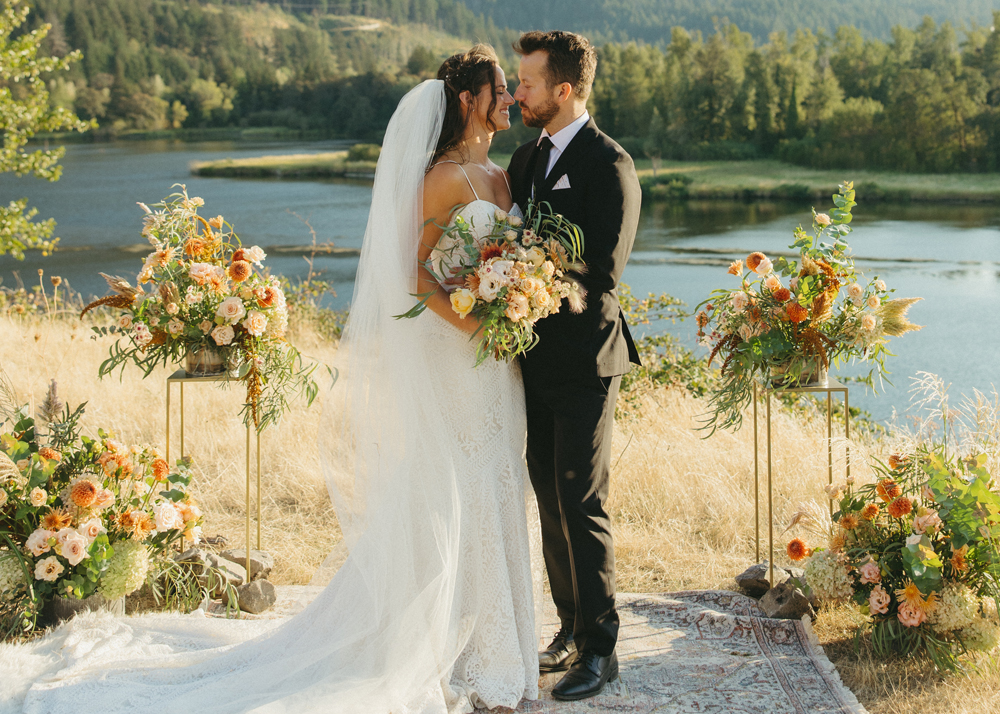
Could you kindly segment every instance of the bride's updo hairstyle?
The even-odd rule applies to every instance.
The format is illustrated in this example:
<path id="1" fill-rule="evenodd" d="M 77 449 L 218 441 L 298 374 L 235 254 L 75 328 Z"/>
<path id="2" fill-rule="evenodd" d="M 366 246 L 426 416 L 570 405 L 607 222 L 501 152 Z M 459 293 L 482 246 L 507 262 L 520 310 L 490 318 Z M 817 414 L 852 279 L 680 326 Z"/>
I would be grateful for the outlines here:
<path id="1" fill-rule="evenodd" d="M 489 129 L 496 132 L 496 126 L 492 117 L 498 101 L 496 89 L 496 68 L 499 64 L 497 55 L 491 46 L 484 44 L 477 44 L 466 52 L 450 56 L 439 69 L 436 77 L 444 82 L 446 107 L 440 136 L 432 163 L 445 153 L 459 145 L 471 121 L 472 111 L 464 113 L 459 95 L 464 91 L 468 91 L 474 98 L 485 84 L 491 87 L 491 101 L 487 112 Z"/>

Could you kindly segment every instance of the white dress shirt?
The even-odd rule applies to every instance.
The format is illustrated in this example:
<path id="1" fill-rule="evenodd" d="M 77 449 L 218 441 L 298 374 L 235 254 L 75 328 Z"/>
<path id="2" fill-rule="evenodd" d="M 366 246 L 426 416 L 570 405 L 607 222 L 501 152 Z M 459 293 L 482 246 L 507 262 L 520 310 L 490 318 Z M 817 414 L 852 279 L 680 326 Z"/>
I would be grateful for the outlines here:
<path id="1" fill-rule="evenodd" d="M 544 128 L 538 140 L 539 145 L 543 137 L 549 136 L 553 145 L 550 151 L 548 165 L 546 169 L 546 177 L 565 149 L 583 126 L 589 121 L 590 117 L 589 112 L 585 110 L 583 114 L 572 122 L 551 136 Z"/>

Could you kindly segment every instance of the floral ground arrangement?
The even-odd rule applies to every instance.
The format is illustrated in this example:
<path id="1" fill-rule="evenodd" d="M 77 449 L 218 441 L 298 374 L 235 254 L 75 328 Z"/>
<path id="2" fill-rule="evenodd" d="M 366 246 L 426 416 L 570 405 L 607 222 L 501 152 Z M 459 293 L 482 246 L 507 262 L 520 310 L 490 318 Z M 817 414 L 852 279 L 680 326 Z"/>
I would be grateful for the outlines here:
<path id="1" fill-rule="evenodd" d="M 171 467 L 154 446 L 126 444 L 100 429 L 95 439 L 81 434 L 78 425 L 84 413 L 84 405 L 72 410 L 60 404 L 53 381 L 39 419 L 32 417 L 27 406 L 20 408 L 0 433 L 0 624 L 8 636 L 13 630 L 32 630 L 52 599 L 80 600 L 98 595 L 109 603 L 137 591 L 160 565 L 155 565 L 181 538 L 196 543 L 201 539 L 203 513 L 188 491 L 193 476 L 185 460 Z"/>
<path id="2" fill-rule="evenodd" d="M 875 462 L 876 482 L 859 486 L 854 482 L 829 487 L 828 494 L 836 504 L 825 547 L 811 548 L 799 537 L 788 544 L 788 556 L 795 561 L 805 560 L 806 583 L 811 592 L 825 602 L 854 601 L 866 621 L 859 633 L 870 632 L 872 646 L 878 657 L 927 655 L 937 668 L 953 670 L 961 667 L 960 656 L 974 650 L 989 652 L 1000 646 L 1000 495 L 986 467 L 986 455 L 974 455 L 967 458 L 948 458 L 941 449 L 922 449 L 909 456 L 893 454 L 886 464 Z"/>

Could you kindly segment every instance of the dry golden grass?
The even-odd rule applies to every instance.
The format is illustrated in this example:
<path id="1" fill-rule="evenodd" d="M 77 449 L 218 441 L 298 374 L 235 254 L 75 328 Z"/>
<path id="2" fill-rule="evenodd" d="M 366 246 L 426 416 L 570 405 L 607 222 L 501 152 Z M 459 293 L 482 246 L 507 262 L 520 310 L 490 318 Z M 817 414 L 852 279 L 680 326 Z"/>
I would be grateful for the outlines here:
<path id="1" fill-rule="evenodd" d="M 659 390 L 645 397 L 640 418 L 620 423 L 616 431 L 614 472 L 609 507 L 615 531 L 619 591 L 650 592 L 690 589 L 735 588 L 734 576 L 754 561 L 753 437 L 750 420 L 739 433 L 719 432 L 707 440 L 694 430 L 706 404 L 677 391 Z M 25 401 L 41 401 L 50 378 L 58 381 L 62 398 L 72 404 L 88 401 L 86 428 L 110 428 L 127 441 L 164 446 L 165 368 L 143 380 L 134 368 L 121 378 L 96 380 L 97 368 L 107 353 L 107 340 L 92 341 L 88 327 L 71 321 L 31 322 L 14 317 L 0 317 L 0 365 Z M 275 555 L 277 583 L 306 583 L 340 536 L 319 468 L 316 444 L 321 409 L 296 408 L 280 425 L 262 436 L 263 546 Z M 983 657 L 975 661 L 980 673 L 942 678 L 920 662 L 880 662 L 865 645 L 855 654 L 852 637 L 861 619 L 856 610 L 823 609 L 814 628 L 847 685 L 872 713 L 906 714 L 1000 712 L 1000 665 Z M 237 414 L 243 395 L 193 384 L 186 389 L 186 452 L 195 458 L 194 491 L 207 514 L 206 534 L 224 534 L 235 547 L 244 544 L 244 430 Z M 802 501 L 822 500 L 827 477 L 825 419 L 804 420 L 777 409 L 774 414 L 775 542 L 779 563 L 786 563 L 781 527 Z M 330 363 L 336 346 L 300 332 L 294 339 L 305 354 Z M 177 388 L 173 396 L 172 457 L 178 453 Z M 766 512 L 761 513 L 763 558 L 767 549 Z M 853 473 L 864 481 L 870 474 L 855 461 Z M 762 444 L 761 507 L 766 510 Z M 843 478 L 842 465 L 835 468 L 835 478 Z"/>

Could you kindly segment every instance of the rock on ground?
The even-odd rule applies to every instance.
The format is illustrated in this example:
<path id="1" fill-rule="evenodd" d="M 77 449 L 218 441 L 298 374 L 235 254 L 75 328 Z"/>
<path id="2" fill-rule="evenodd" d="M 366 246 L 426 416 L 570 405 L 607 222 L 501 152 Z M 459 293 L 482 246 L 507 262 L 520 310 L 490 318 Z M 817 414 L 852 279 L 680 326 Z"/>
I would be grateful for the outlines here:
<path id="1" fill-rule="evenodd" d="M 269 553 L 265 551 L 250 549 L 250 579 L 255 580 L 259 578 L 266 578 L 274 568 L 274 563 L 273 556 Z M 226 550 L 221 553 L 221 557 L 238 564 L 246 568 L 247 553 L 245 549 L 235 548 Z"/>
<path id="2" fill-rule="evenodd" d="M 780 619 L 800 619 L 805 615 L 812 617 L 815 613 L 806 595 L 797 587 L 788 582 L 783 582 L 776 585 L 765 593 L 759 603 L 760 607 L 769 618 Z"/>

